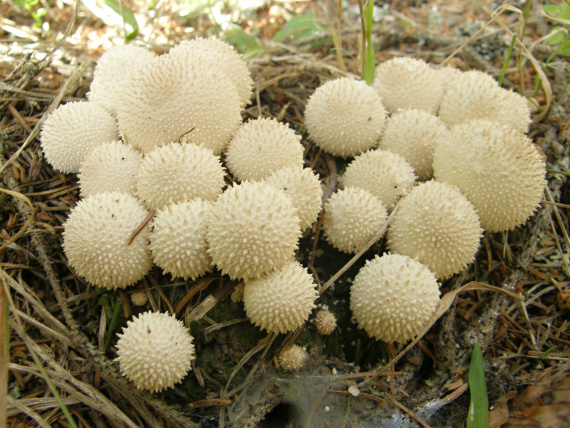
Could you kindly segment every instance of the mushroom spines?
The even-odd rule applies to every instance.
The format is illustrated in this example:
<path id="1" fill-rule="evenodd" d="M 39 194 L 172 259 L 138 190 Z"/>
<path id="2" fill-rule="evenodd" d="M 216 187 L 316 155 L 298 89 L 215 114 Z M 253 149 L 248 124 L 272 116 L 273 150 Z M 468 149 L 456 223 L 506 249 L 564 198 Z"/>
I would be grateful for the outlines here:
<path id="1" fill-rule="evenodd" d="M 315 283 L 312 277 L 305 268 L 292 259 L 279 269 L 265 276 L 255 280 L 246 281 L 244 289 L 243 301 L 247 315 L 252 323 L 269 332 L 287 333 L 301 326 L 308 318 L 318 296 Z"/>
<path id="2" fill-rule="evenodd" d="M 293 258 L 301 232 L 299 225 L 299 218 L 295 213 L 295 209 L 289 197 L 281 190 L 264 182 L 246 182 L 231 187 L 220 195 L 210 211 L 208 222 L 207 238 L 209 245 L 209 252 L 215 265 L 224 273 L 233 278 L 251 279 L 261 277 L 282 266 L 289 260 Z"/>
<path id="3" fill-rule="evenodd" d="M 345 158 L 355 156 L 367 150 L 376 146 L 385 124 L 386 111 L 378 94 L 364 82 L 345 77 L 330 81 L 316 89 L 307 102 L 304 115 L 306 127 L 311 140 L 325 151 L 333 155 Z"/>
<path id="4" fill-rule="evenodd" d="M 479 219 L 473 206 L 461 192 L 454 185 L 432 181 L 421 184 L 410 191 L 401 201 L 399 210 L 395 215 L 388 229 L 387 240 L 387 245 L 391 252 L 412 257 L 425 265 L 440 279 L 444 279 L 464 269 L 468 264 L 472 262 L 478 249 L 482 232 Z"/>
<path id="5" fill-rule="evenodd" d="M 278 357 L 278 360 L 281 368 L 288 371 L 293 371 L 301 369 L 305 365 L 308 358 L 308 354 L 306 350 L 298 345 L 294 344 L 289 346 L 281 351 Z"/>
<path id="6" fill-rule="evenodd" d="M 181 321 L 165 313 L 145 312 L 127 322 L 127 326 L 119 336 L 117 344 L 117 352 L 121 373 L 134 383 L 137 388 L 158 392 L 171 387 L 182 380 L 191 368 L 191 361 L 195 356 L 193 339 Z"/>
<path id="7" fill-rule="evenodd" d="M 358 324 L 362 328 L 372 337 L 388 342 L 405 342 L 416 336 L 425 327 L 438 306 L 440 294 L 437 281 L 432 272 L 419 262 L 407 256 L 392 254 L 386 254 L 381 257 L 377 256 L 372 260 L 368 260 L 356 276 L 351 287 L 350 306 L 352 313 Z"/>

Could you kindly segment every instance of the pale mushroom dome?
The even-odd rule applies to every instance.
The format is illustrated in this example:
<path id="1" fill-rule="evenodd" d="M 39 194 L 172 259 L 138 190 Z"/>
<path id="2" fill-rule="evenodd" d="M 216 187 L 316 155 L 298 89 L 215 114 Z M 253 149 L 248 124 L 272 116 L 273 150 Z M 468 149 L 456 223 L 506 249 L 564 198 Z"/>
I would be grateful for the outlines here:
<path id="1" fill-rule="evenodd" d="M 398 57 L 381 63 L 376 67 L 373 85 L 389 113 L 394 113 L 401 109 L 414 109 L 423 110 L 432 114 L 436 113 L 443 94 L 443 86 L 437 70 L 432 69 L 424 60 L 404 57 Z"/>
<path id="2" fill-rule="evenodd" d="M 238 181 L 248 180 L 253 181 L 262 180 L 270 176 L 272 172 L 288 167 L 303 168 L 303 154 L 304 148 L 300 142 L 301 138 L 292 129 L 272 118 L 253 119 L 241 125 L 237 130 L 226 150 L 226 164 L 229 170 Z"/>
<path id="3" fill-rule="evenodd" d="M 124 45 L 122 46 L 116 46 L 103 53 L 98 60 L 93 73 L 93 80 L 90 86 L 90 91 L 87 95 L 89 100 L 94 103 L 99 104 L 115 117 L 117 116 L 116 108 L 122 96 L 124 86 L 138 69 L 150 63 L 154 58 L 154 54 L 142 46 L 130 45 Z"/>
<path id="4" fill-rule="evenodd" d="M 212 203 L 197 198 L 192 201 L 169 205 L 158 211 L 154 219 L 152 232 L 150 238 L 150 246 L 155 264 L 174 277 L 190 278 L 193 280 L 211 270 L 211 258 L 207 252 L 208 246 L 206 238 L 207 220 Z"/>
<path id="5" fill-rule="evenodd" d="M 446 136 L 439 141 L 434 154 L 434 176 L 436 180 L 456 185 L 474 206 L 480 218 L 483 229 L 493 232 L 510 230 L 524 223 L 539 206 L 546 183 L 545 177 L 546 173 L 545 162 L 530 139 L 520 132 L 506 125 L 494 122 L 480 120 L 454 126 Z"/>
<path id="6" fill-rule="evenodd" d="M 391 252 L 409 256 L 424 264 L 440 279 L 445 279 L 465 269 L 469 263 L 473 262 L 478 249 L 482 232 L 479 219 L 474 207 L 456 187 L 447 183 L 430 181 L 413 188 L 402 200 L 398 211 L 394 216 L 388 229 L 387 244 Z"/>
<path id="7" fill-rule="evenodd" d="M 387 210 L 380 200 L 367 190 L 354 187 L 348 187 L 333 193 L 324 206 L 325 212 L 323 223 L 323 231 L 328 242 L 334 247 L 341 251 L 348 253 L 357 253 L 385 224 L 387 217 Z"/>
<path id="8" fill-rule="evenodd" d="M 436 278 L 430 270 L 419 262 L 407 256 L 394 254 L 386 254 L 381 257 L 377 256 L 372 260 L 368 260 L 355 277 L 351 288 L 350 307 L 359 327 L 364 329 L 370 336 L 388 343 L 395 342 L 402 343 L 414 338 L 427 324 L 438 306 L 440 294 Z"/>
<path id="9" fill-rule="evenodd" d="M 318 297 L 318 293 L 312 275 L 295 260 L 291 260 L 282 267 L 266 276 L 255 280 L 246 281 L 244 289 L 243 301 L 247 315 L 252 323 L 269 332 L 285 333 L 297 329 L 308 319 Z"/>
<path id="10" fill-rule="evenodd" d="M 245 62 L 232 46 L 217 38 L 201 38 L 199 37 L 192 40 L 184 40 L 170 50 L 168 55 L 172 56 L 179 55 L 183 55 L 193 61 L 200 62 L 209 69 L 218 69 L 224 71 L 229 79 L 235 86 L 240 99 L 240 105 L 243 109 L 249 103 L 252 95 L 253 82 L 251 75 Z"/>
<path id="11" fill-rule="evenodd" d="M 299 217 L 295 213 L 295 209 L 291 200 L 282 190 L 264 182 L 246 182 L 230 188 L 220 195 L 210 211 L 208 223 L 207 239 L 210 247 L 208 251 L 214 263 L 224 274 L 228 274 L 231 278 L 252 279 L 261 277 L 281 267 L 288 261 L 294 258 L 294 254 L 301 234 Z"/>
<path id="12" fill-rule="evenodd" d="M 308 358 L 307 351 L 298 345 L 294 344 L 281 351 L 278 358 L 279 363 L 281 368 L 287 371 L 293 371 L 301 369 L 305 365 Z"/>
<path id="13" fill-rule="evenodd" d="M 300 224 L 301 230 L 305 230 L 315 222 L 321 210 L 323 192 L 323 188 L 317 175 L 309 168 L 303 168 L 287 167 L 279 170 L 275 172 L 267 179 L 267 183 L 283 190 L 291 199 L 295 208 L 296 212 L 300 219 Z"/>
<path id="14" fill-rule="evenodd" d="M 117 114 L 119 129 L 124 140 L 146 154 L 158 147 L 173 141 L 184 143 L 194 143 L 211 149 L 216 155 L 220 154 L 241 122 L 240 98 L 234 85 L 223 70 L 211 68 L 184 55 L 170 55 L 166 54 L 155 58 L 148 64 L 138 70 L 124 87 L 121 101 L 117 107 Z"/>
<path id="15" fill-rule="evenodd" d="M 48 116 L 42 128 L 40 140 L 42 149 L 49 164 L 55 169 L 65 174 L 77 173 L 83 160 L 98 145 L 118 139 L 117 123 L 113 117 L 100 105 L 85 101 L 78 101 L 61 105 Z"/>
<path id="16" fill-rule="evenodd" d="M 371 148 L 376 147 L 379 138 L 384 128 L 386 111 L 378 94 L 364 82 L 347 77 L 343 77 L 326 83 L 315 90 L 312 96 L 308 99 L 304 115 L 305 123 L 310 139 L 324 151 L 333 155 L 345 158 L 355 156 Z"/>
<path id="17" fill-rule="evenodd" d="M 314 319 L 314 325 L 317 333 L 321 335 L 329 335 L 333 332 L 337 325 L 335 317 L 333 313 L 328 310 L 322 309 L 317 312 Z"/>
<path id="18" fill-rule="evenodd" d="M 215 201 L 225 185 L 224 177 L 225 171 L 218 156 L 214 155 L 210 149 L 192 144 L 171 143 L 153 151 L 145 156 L 136 177 L 137 193 L 138 197 L 150 209 L 162 208 L 167 205 L 191 200 L 195 198 L 199 198 L 209 201 Z"/>
<path id="19" fill-rule="evenodd" d="M 79 276 L 84 277 L 88 283 L 112 290 L 126 287 L 135 283 L 144 277 L 153 265 L 148 243 L 149 227 L 141 230 L 131 244 L 127 242 L 131 235 L 143 221 L 148 213 L 132 195 L 116 192 L 103 192 L 80 200 L 64 224 L 63 247 L 69 264 Z"/>
<path id="20" fill-rule="evenodd" d="M 341 178 L 341 182 L 344 187 L 356 187 L 364 189 L 370 192 L 380 200 L 389 212 L 394 208 L 400 197 L 404 195 L 415 181 L 416 177 L 410 164 L 400 155 L 384 150 L 371 150 L 356 157 L 347 167 L 344 174 Z"/>
<path id="21" fill-rule="evenodd" d="M 182 322 L 165 313 L 151 312 L 145 312 L 127 322 L 127 327 L 118 335 L 117 350 L 119 364 L 121 373 L 134 383 L 138 389 L 160 392 L 181 381 L 191 369 L 191 360 L 195 358 L 195 352 L 192 337 Z"/>
<path id="22" fill-rule="evenodd" d="M 81 196 L 84 197 L 107 191 L 115 191 L 136 195 L 136 176 L 142 162 L 143 158 L 142 154 L 131 147 L 117 140 L 103 143 L 92 150 L 86 157 L 82 163 L 78 174 Z"/>
<path id="23" fill-rule="evenodd" d="M 448 129 L 444 122 L 436 116 L 422 110 L 410 109 L 405 109 L 391 116 L 387 123 L 385 130 L 379 144 L 379 148 L 383 150 L 387 150 L 400 155 L 409 163 L 420 181 L 429 180 L 433 174 L 432 161 L 433 163 L 433 154 L 438 139 L 446 133 Z"/>

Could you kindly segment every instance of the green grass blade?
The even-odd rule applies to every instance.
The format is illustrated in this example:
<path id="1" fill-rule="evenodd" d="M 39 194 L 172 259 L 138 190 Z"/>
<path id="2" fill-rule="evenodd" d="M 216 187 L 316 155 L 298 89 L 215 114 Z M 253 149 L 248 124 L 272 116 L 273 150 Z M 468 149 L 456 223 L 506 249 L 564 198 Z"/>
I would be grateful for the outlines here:
<path id="1" fill-rule="evenodd" d="M 369 1 L 364 13 L 365 17 L 366 42 L 365 61 L 364 69 L 363 78 L 368 85 L 372 85 L 374 77 L 375 65 L 375 56 L 374 49 L 371 38 L 371 30 L 373 17 L 373 13 L 374 1 L 370 0 Z"/>
<path id="2" fill-rule="evenodd" d="M 472 354 L 471 364 L 469 370 L 469 385 L 471 397 L 471 401 L 467 421 L 467 428 L 486 428 L 488 424 L 488 402 L 482 353 L 479 344 L 475 344 Z"/>
<path id="3" fill-rule="evenodd" d="M 517 36 L 516 34 L 513 34 L 511 42 L 508 50 L 507 55 L 503 63 L 502 69 L 498 80 L 498 85 L 501 87 L 510 61 L 513 51 Z"/>
<path id="4" fill-rule="evenodd" d="M 127 7 L 123 6 L 121 11 L 121 7 L 117 1 L 113 0 L 104 0 L 104 3 L 112 9 L 118 14 L 123 16 L 124 21 L 131 26 L 133 31 L 129 34 L 126 35 L 125 39 L 127 42 L 135 39 L 138 34 L 139 29 L 138 24 L 134 15 Z"/>

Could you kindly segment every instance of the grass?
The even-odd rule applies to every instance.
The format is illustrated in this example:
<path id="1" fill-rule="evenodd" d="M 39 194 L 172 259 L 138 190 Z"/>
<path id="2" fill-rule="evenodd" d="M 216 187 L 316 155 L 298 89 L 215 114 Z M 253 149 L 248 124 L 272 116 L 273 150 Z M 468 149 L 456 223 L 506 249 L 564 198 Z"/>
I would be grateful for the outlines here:
<path id="1" fill-rule="evenodd" d="M 472 354 L 471 364 L 469 370 L 469 384 L 471 399 L 467 421 L 467 428 L 486 428 L 488 424 L 488 401 L 482 353 L 479 344 L 475 344 Z"/>

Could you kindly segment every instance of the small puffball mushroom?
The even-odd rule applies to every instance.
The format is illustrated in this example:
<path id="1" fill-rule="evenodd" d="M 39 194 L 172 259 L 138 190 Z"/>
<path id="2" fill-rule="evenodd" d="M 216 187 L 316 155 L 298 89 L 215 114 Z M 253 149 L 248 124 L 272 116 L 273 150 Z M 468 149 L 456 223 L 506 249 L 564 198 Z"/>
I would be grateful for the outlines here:
<path id="1" fill-rule="evenodd" d="M 198 198 L 191 201 L 169 205 L 158 211 L 154 219 L 153 228 L 150 238 L 150 246 L 155 264 L 174 277 L 190 278 L 193 280 L 211 270 L 211 258 L 207 252 L 208 246 L 206 239 L 207 220 L 212 204 Z"/>
<path id="2" fill-rule="evenodd" d="M 439 141 L 434 154 L 434 176 L 436 180 L 456 185 L 474 206 L 480 218 L 483 229 L 493 232 L 510 230 L 523 223 L 530 217 L 540 204 L 546 182 L 546 168 L 545 161 L 529 139 L 522 133 L 504 124 L 480 120 L 457 125 L 451 128 L 450 132 Z"/>
<path id="3" fill-rule="evenodd" d="M 438 306 L 440 294 L 436 278 L 430 270 L 419 262 L 407 256 L 394 254 L 386 254 L 381 257 L 375 256 L 374 260 L 368 260 L 356 276 L 351 288 L 350 307 L 359 327 L 364 329 L 370 336 L 388 343 L 393 342 L 403 343 L 415 337 L 425 327 Z"/>
<path id="4" fill-rule="evenodd" d="M 198 37 L 192 40 L 186 40 L 173 47 L 169 52 L 169 56 L 183 55 L 189 58 L 193 61 L 200 62 L 209 69 L 218 69 L 226 72 L 227 76 L 235 86 L 239 95 L 241 108 L 244 108 L 250 101 L 252 93 L 253 83 L 249 70 L 245 62 L 232 46 L 217 38 L 211 38 L 207 39 Z"/>
<path id="5" fill-rule="evenodd" d="M 386 115 L 386 111 L 378 94 L 364 82 L 347 77 L 343 77 L 326 83 L 315 90 L 312 96 L 308 99 L 304 115 L 306 127 L 312 141 L 326 152 L 343 158 L 355 156 L 371 148 L 375 147 L 384 127 Z"/>
<path id="6" fill-rule="evenodd" d="M 131 299 L 132 303 L 136 306 L 144 306 L 148 301 L 149 300 L 147 295 L 145 291 L 138 291 L 131 294 Z"/>
<path id="7" fill-rule="evenodd" d="M 385 207 L 379 199 L 368 191 L 364 189 L 353 187 L 348 187 L 334 193 L 324 205 L 325 213 L 323 224 L 323 231 L 328 242 L 334 247 L 341 251 L 348 253 L 357 253 L 384 225 L 388 215 Z"/>
<path id="8" fill-rule="evenodd" d="M 414 109 L 423 110 L 432 114 L 436 114 L 443 92 L 443 86 L 437 70 L 430 68 L 428 64 L 422 60 L 404 57 L 398 57 L 381 63 L 376 67 L 373 85 L 389 113 L 394 113 L 401 109 Z"/>
<path id="9" fill-rule="evenodd" d="M 40 139 L 42 149 L 49 164 L 55 169 L 65 174 L 78 172 L 82 161 L 98 145 L 118 139 L 117 123 L 113 117 L 100 105 L 84 101 L 72 102 L 61 105 L 48 116 L 43 126 Z"/>
<path id="10" fill-rule="evenodd" d="M 138 70 L 124 87 L 121 100 L 117 107 L 117 117 L 120 131 L 125 141 L 146 154 L 158 147 L 171 142 L 192 143 L 209 148 L 217 155 L 221 154 L 224 148 L 241 122 L 240 98 L 234 85 L 223 70 L 208 68 L 206 64 L 194 61 L 185 55 L 170 55 L 166 54 L 155 58 L 148 64 Z"/>
<path id="11" fill-rule="evenodd" d="M 405 194 L 416 179 L 413 169 L 402 156 L 385 150 L 371 150 L 356 157 L 347 167 L 341 181 L 344 187 L 357 187 L 367 190 L 379 199 L 389 212 L 393 209 L 400 197 Z"/>
<path id="12" fill-rule="evenodd" d="M 528 132 L 529 125 L 531 121 L 530 114 L 530 109 L 525 98 L 516 93 L 499 87 L 497 82 L 488 74 L 478 71 L 469 71 L 461 74 L 447 91 L 442 99 L 438 115 L 449 127 L 457 124 L 475 120 L 486 120 L 499 122 L 510 126 L 524 133 Z"/>
<path id="13" fill-rule="evenodd" d="M 90 86 L 90 91 L 87 95 L 89 100 L 104 107 L 109 113 L 116 117 L 116 107 L 121 98 L 124 87 L 135 72 L 140 68 L 151 62 L 154 58 L 154 54 L 145 48 L 140 46 L 132 45 L 125 45 L 121 46 L 116 46 L 103 53 L 97 62 L 93 75 L 93 80 Z"/>
<path id="14" fill-rule="evenodd" d="M 336 319 L 332 312 L 324 309 L 317 312 L 315 316 L 314 321 L 315 328 L 317 333 L 321 335 L 329 335 L 333 332 L 336 327 Z"/>
<path id="15" fill-rule="evenodd" d="M 383 150 L 387 150 L 400 155 L 411 165 L 415 173 L 421 181 L 429 180 L 433 174 L 432 164 L 433 160 L 433 153 L 438 139 L 449 130 L 444 122 L 437 117 L 425 111 L 413 109 L 405 109 L 391 116 L 387 123 L 386 127 L 379 144 L 379 148 Z"/>
<path id="16" fill-rule="evenodd" d="M 128 287 L 144 277 L 153 265 L 148 242 L 150 232 L 148 226 L 141 230 L 129 245 L 128 241 L 131 235 L 149 214 L 133 196 L 117 192 L 103 192 L 80 200 L 64 224 L 63 241 L 63 248 L 70 266 L 90 283 L 111 290 Z"/>
<path id="17" fill-rule="evenodd" d="M 247 316 L 252 323 L 269 332 L 285 333 L 297 329 L 306 321 L 315 305 L 315 300 L 319 297 L 312 275 L 295 260 L 291 260 L 281 268 L 261 278 L 245 282 L 243 300 Z"/>
<path id="18" fill-rule="evenodd" d="M 272 118 L 253 119 L 241 125 L 237 130 L 226 150 L 226 164 L 229 170 L 238 181 L 248 180 L 253 181 L 261 180 L 270 176 L 272 172 L 287 167 L 295 167 L 299 169 L 303 167 L 303 147 L 300 142 L 301 137 L 295 133 L 292 129 Z"/>
<path id="19" fill-rule="evenodd" d="M 300 221 L 290 198 L 281 190 L 264 182 L 246 182 L 230 188 L 220 195 L 210 211 L 208 223 L 207 239 L 210 247 L 208 251 L 214 263 L 224 274 L 228 274 L 232 278 L 251 279 L 263 276 L 281 267 L 288 261 L 293 259 L 301 233 L 299 225 Z"/>
<path id="20" fill-rule="evenodd" d="M 301 347 L 298 345 L 294 344 L 281 351 L 278 357 L 279 364 L 281 368 L 287 371 L 293 371 L 301 369 L 305 365 L 308 358 L 307 352 Z"/>
<path id="21" fill-rule="evenodd" d="M 86 197 L 98 193 L 109 191 L 116 191 L 136 195 L 136 176 L 143 159 L 143 155 L 133 148 L 117 140 L 104 143 L 95 148 L 89 153 L 81 164 L 78 176 L 81 196 Z"/>
<path id="22" fill-rule="evenodd" d="M 191 368 L 191 360 L 195 358 L 195 352 L 192 337 L 182 322 L 165 313 L 145 312 L 127 322 L 127 327 L 118 335 L 117 350 L 119 364 L 121 373 L 134 383 L 137 389 L 159 392 L 171 387 L 182 380 Z"/>
<path id="23" fill-rule="evenodd" d="M 321 210 L 321 199 L 323 195 L 323 188 L 317 175 L 309 168 L 305 168 L 301 169 L 292 167 L 288 167 L 279 170 L 273 173 L 265 182 L 283 190 L 291 199 L 295 208 L 296 212 L 300 219 L 300 226 L 303 231 L 315 222 Z"/>
<path id="24" fill-rule="evenodd" d="M 145 156 L 136 178 L 137 194 L 139 198 L 150 209 L 158 209 L 170 204 L 182 202 L 197 198 L 209 201 L 215 201 L 225 185 L 224 177 L 225 171 L 218 156 L 214 155 L 210 149 L 190 143 L 171 143 L 153 151 Z"/>
<path id="25" fill-rule="evenodd" d="M 462 270 L 473 261 L 477 252 L 482 234 L 480 222 L 474 207 L 460 191 L 457 187 L 449 184 L 430 181 L 414 188 L 401 200 L 399 210 L 394 216 L 388 230 L 387 239 L 387 245 L 391 252 L 409 256 L 424 264 L 440 279 L 445 279 Z"/>

